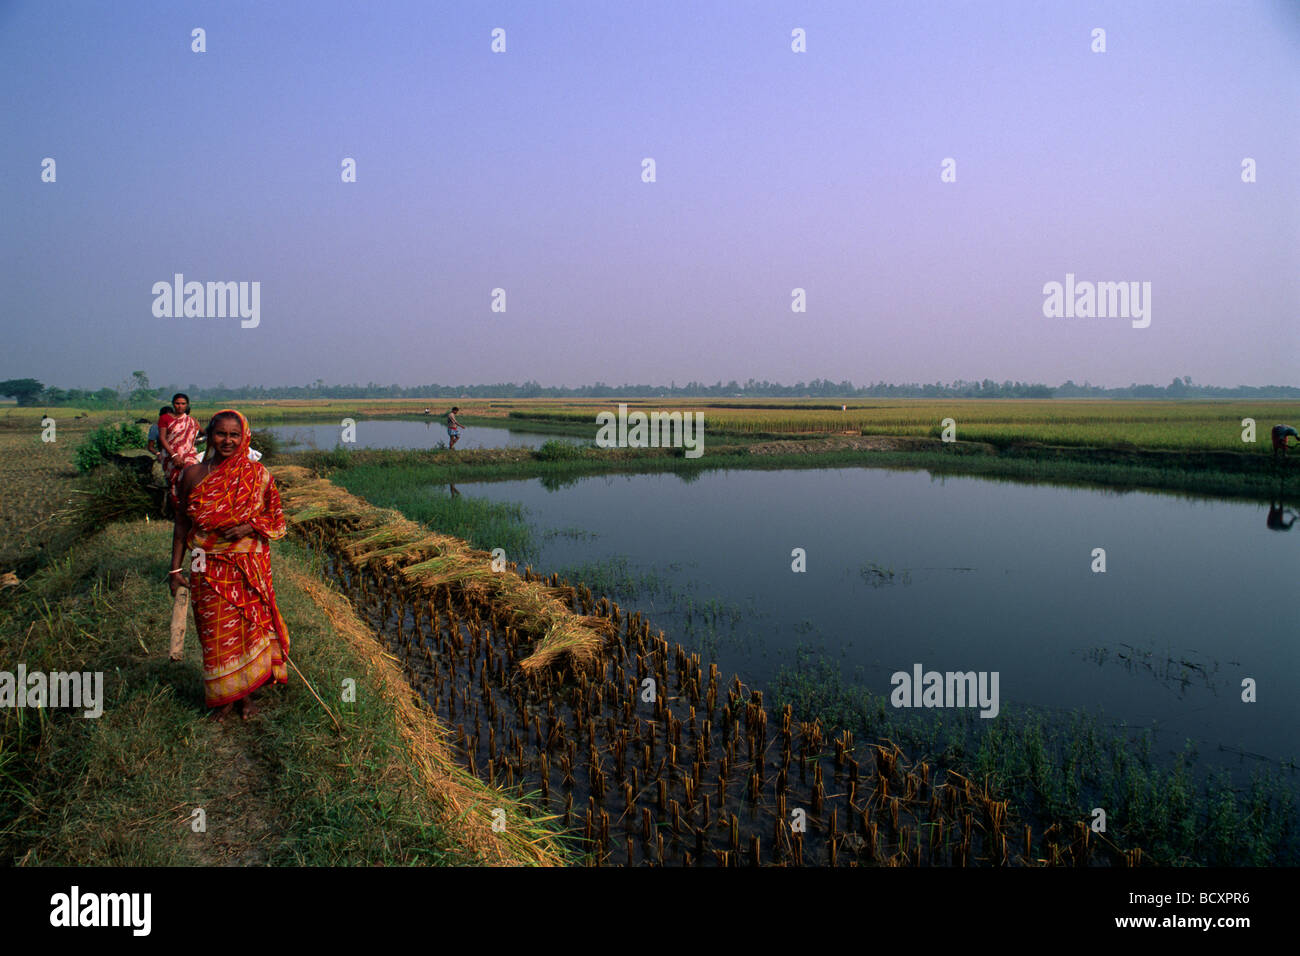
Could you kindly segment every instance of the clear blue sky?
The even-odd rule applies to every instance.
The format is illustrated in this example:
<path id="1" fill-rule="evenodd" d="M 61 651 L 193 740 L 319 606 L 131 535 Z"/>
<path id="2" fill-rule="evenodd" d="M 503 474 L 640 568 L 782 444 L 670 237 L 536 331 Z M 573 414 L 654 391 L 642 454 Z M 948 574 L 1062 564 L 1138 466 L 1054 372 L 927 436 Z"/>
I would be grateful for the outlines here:
<path id="1" fill-rule="evenodd" d="M 1221 385 L 1300 384 L 1300 2 L 938 3 L 220 2 L 0 3 L 0 273 L 3 326 L 0 378 L 31 376 L 62 387 L 102 387 L 143 368 L 155 383 L 256 384 L 540 381 L 545 384 L 843 378 L 859 383 L 973 378 L 1166 384 L 1175 374 Z M 154 317 L 152 286 L 180 271 L 188 280 L 261 282 L 261 325 L 244 330 L 237 319 Z M 1042 286 L 1069 273 L 1081 280 L 1151 282 L 1151 321 L 1044 318 Z M 340 182 L 342 158 L 356 158 L 358 182 Z M 807 289 L 807 313 L 791 313 L 792 288 Z M 207 53 L 190 52 L 192 28 L 206 29 Z M 1107 53 L 1090 52 L 1092 28 L 1106 29 Z M 657 161 L 657 183 L 641 182 L 642 157 Z M 57 183 L 41 183 L 43 158 L 57 160 Z M 490 311 L 493 288 L 506 289 L 508 312 Z M 1256 160 L 1258 182 L 1241 182 L 1242 158 Z M 807 53 L 790 51 L 792 29 L 807 31 Z M 957 160 L 957 182 L 939 181 L 944 158 Z M 506 30 L 507 52 L 491 52 L 491 30 Z"/>

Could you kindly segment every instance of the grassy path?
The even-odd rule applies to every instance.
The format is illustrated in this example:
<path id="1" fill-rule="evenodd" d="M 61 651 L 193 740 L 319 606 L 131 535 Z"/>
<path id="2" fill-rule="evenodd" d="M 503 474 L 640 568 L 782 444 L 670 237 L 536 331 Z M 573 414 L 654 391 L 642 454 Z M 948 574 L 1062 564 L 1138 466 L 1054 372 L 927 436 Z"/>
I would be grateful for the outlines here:
<path id="1" fill-rule="evenodd" d="M 444 743 L 445 731 L 416 698 L 395 664 L 343 598 L 320 581 L 305 553 L 286 543 L 274 546 L 273 571 L 279 604 L 291 632 L 293 659 L 344 724 L 342 735 L 292 671 L 289 686 L 264 689 L 258 718 L 221 724 L 209 719 L 202 697 L 200 652 L 191 621 L 184 661 L 173 663 L 167 657 L 170 601 L 164 581 L 171 531 L 165 523 L 141 521 L 118 525 L 76 543 L 34 575 L 0 594 L 0 669 L 103 672 L 104 710 L 97 720 L 63 709 L 0 709 L 0 860 L 13 865 L 270 865 L 551 864 L 567 862 L 567 850 L 547 829 L 517 812 L 517 804 L 457 767 Z M 490 826 L 493 807 L 502 807 L 517 825 L 495 834 Z M 341 700 L 346 677 L 356 681 L 356 703 Z M 195 827 L 201 808 L 206 828 Z"/>

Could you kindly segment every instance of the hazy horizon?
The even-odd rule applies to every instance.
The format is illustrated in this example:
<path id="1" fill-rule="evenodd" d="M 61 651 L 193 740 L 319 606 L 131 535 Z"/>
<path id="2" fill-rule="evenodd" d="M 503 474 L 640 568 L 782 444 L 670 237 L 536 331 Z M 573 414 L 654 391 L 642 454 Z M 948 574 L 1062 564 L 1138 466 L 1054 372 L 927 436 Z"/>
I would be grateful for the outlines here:
<path id="1" fill-rule="evenodd" d="M 241 382 L 151 382 L 151 388 L 160 392 L 173 389 L 208 390 L 240 390 L 253 388 L 276 389 L 359 389 L 396 387 L 406 389 L 429 386 L 445 389 L 506 387 L 526 385 L 529 380 L 515 382 L 348 382 L 301 382 L 297 383 Z M 619 382 L 593 381 L 562 385 L 543 381 L 534 383 L 543 388 L 592 388 L 603 387 L 617 390 L 642 387 L 653 389 L 685 388 L 693 384 L 703 387 L 730 386 L 733 382 L 743 389 L 748 379 L 720 379 L 715 376 L 706 380 L 679 382 Z M 961 379 L 965 382 L 978 383 L 987 379 L 1000 387 L 1006 384 L 1043 385 L 1056 390 L 1069 384 L 1081 387 L 1118 389 L 1143 386 L 1168 387 L 1171 382 L 1147 382 L 1137 381 L 1113 386 L 1087 381 L 1036 382 L 1031 380 L 995 380 L 986 377 L 978 379 Z M 1199 382 L 1193 379 L 1189 387 L 1193 390 L 1201 388 L 1295 388 L 1300 387 L 1279 382 L 1250 385 L 1243 383 Z M 125 378 L 115 383 L 83 384 L 41 381 L 47 387 L 96 391 L 103 388 L 135 387 L 133 382 Z M 933 382 L 918 381 L 902 382 L 849 381 L 855 389 L 868 388 L 879 385 L 902 387 L 936 385 L 952 387 L 956 380 Z M 771 386 L 791 389 L 801 384 L 809 386 L 820 378 L 785 382 L 766 382 Z M 0 404 L 8 401 L 0 395 Z"/>
<path id="2" fill-rule="evenodd" d="M 4 343 L 0 379 L 31 377 L 62 388 L 108 387 L 140 368 L 155 382 L 258 384 L 539 382 L 546 386 L 746 380 L 924 383 L 970 380 L 1166 385 L 1177 375 L 1226 387 L 1300 384 L 1300 127 L 1300 4 L 1266 0 L 1251 3 L 921 4 L 666 3 L 645 10 L 588 3 L 348 6 L 325 3 L 161 3 L 44 5 L 0 2 L 0 51 L 12 104 L 0 120 Z M 185 281 L 259 283 L 257 326 L 232 318 L 156 317 L 154 285 Z M 1127 317 L 1047 318 L 1044 284 L 1077 281 L 1149 283 L 1149 326 Z M 793 289 L 806 289 L 806 313 L 791 312 Z M 193 28 L 205 29 L 206 53 L 191 52 Z M 642 158 L 654 158 L 656 182 L 642 182 Z M 356 182 L 340 181 L 345 158 L 356 160 Z M 1094 27 L 1105 29 L 1106 52 L 1092 52 Z M 794 29 L 806 31 L 806 52 L 791 52 Z M 45 158 L 56 160 L 57 181 L 41 181 Z M 506 52 L 491 51 L 495 28 L 506 30 Z M 506 290 L 507 312 L 491 311 L 496 288 Z M 946 158 L 955 160 L 956 182 L 940 181 Z M 1253 160 L 1256 182 L 1242 182 L 1245 159 Z"/>

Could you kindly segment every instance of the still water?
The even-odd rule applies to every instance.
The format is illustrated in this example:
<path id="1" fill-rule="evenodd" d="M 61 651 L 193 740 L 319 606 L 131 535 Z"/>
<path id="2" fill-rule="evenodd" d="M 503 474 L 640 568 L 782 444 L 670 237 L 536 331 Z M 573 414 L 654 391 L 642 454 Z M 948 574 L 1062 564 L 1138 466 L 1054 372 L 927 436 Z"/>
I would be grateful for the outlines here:
<path id="1" fill-rule="evenodd" d="M 431 417 L 429 421 L 390 420 L 360 420 L 356 422 L 354 448 L 428 449 L 447 446 L 448 437 L 444 419 Z M 466 450 L 515 447 L 537 448 L 549 440 L 576 441 L 580 439 L 499 427 L 466 426 L 456 446 L 457 450 Z M 294 443 L 294 451 L 309 448 L 329 450 L 340 444 L 343 430 L 338 423 L 324 424 L 300 424 L 271 426 L 265 429 L 283 441 Z"/>
<path id="2" fill-rule="evenodd" d="M 673 474 L 589 477 L 549 491 L 536 480 L 458 485 L 460 494 L 525 504 L 535 539 L 534 568 L 605 586 L 621 605 L 650 614 L 652 625 L 759 689 L 806 646 L 838 665 L 846 680 L 888 698 L 893 672 L 914 670 L 998 672 L 1001 703 L 1088 711 L 1112 726 L 1153 727 L 1162 750 L 1177 751 L 1191 737 L 1211 764 L 1255 767 L 1300 757 L 1295 737 L 1300 713 L 1300 605 L 1294 600 L 1300 557 L 1300 524 L 1290 533 L 1271 529 L 1265 505 L 929 476 L 920 472 L 848 468 L 820 470 L 710 472 L 684 479 Z M 1258 703 L 1242 702 L 1242 680 L 1258 684 Z M 792 571 L 794 549 L 804 549 L 806 571 Z M 1105 572 L 1094 571 L 1096 549 L 1104 549 Z"/>

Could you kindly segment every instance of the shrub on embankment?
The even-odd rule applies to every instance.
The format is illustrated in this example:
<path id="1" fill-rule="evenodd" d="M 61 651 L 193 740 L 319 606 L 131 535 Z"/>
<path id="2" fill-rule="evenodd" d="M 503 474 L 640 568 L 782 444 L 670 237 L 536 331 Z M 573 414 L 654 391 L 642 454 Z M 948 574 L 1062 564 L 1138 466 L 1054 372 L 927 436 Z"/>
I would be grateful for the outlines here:
<path id="1" fill-rule="evenodd" d="M 263 464 L 268 464 L 282 453 L 283 446 L 281 441 L 275 434 L 268 430 L 251 429 L 250 447 L 262 454 Z"/>
<path id="2" fill-rule="evenodd" d="M 129 448 L 144 448 L 147 444 L 146 434 L 135 424 L 127 421 L 102 425 L 90 433 L 75 451 L 75 463 L 79 472 L 86 473 L 104 463 L 114 454 Z"/>
<path id="3" fill-rule="evenodd" d="M 540 461 L 574 460 L 582 458 L 584 454 L 583 448 L 572 442 L 553 439 L 545 441 L 535 452 L 535 457 Z"/>

